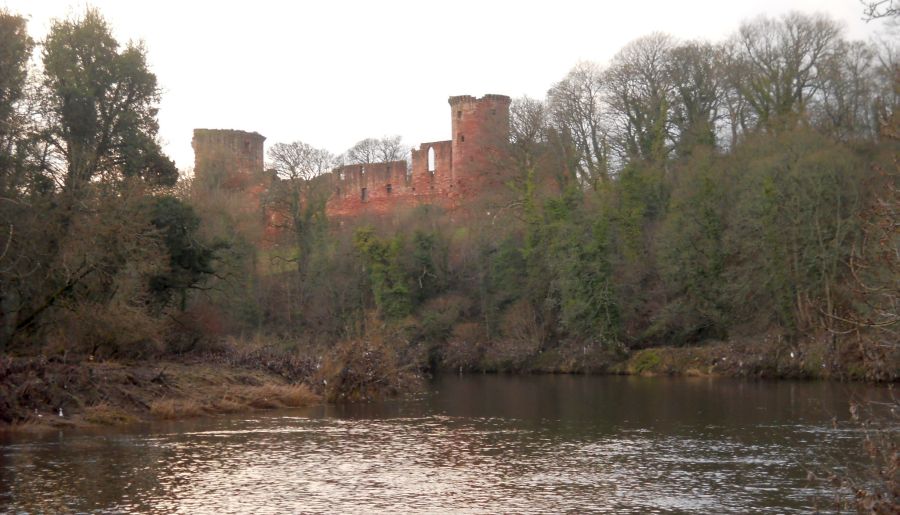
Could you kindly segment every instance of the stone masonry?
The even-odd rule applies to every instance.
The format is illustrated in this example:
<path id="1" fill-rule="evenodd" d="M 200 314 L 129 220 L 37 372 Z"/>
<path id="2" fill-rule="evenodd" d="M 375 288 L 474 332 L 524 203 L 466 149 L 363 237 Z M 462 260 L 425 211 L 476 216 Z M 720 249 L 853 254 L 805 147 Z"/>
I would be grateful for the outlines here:
<path id="1" fill-rule="evenodd" d="M 391 212 L 400 206 L 412 206 L 420 204 L 434 204 L 453 209 L 490 186 L 496 173 L 498 158 L 508 142 L 510 97 L 501 95 L 486 95 L 480 99 L 470 96 L 455 96 L 449 98 L 452 140 L 423 143 L 411 151 L 411 166 L 405 161 L 361 165 L 357 164 L 340 167 L 332 171 L 333 194 L 327 205 L 328 216 L 353 217 L 365 214 L 383 214 Z"/>
<path id="2" fill-rule="evenodd" d="M 435 204 L 452 210 L 499 183 L 498 162 L 508 142 L 510 98 L 502 95 L 488 94 L 481 98 L 466 95 L 449 97 L 452 140 L 423 143 L 411 151 L 411 165 L 404 160 L 382 163 L 356 164 L 339 167 L 328 174 L 332 195 L 326 206 L 328 216 L 341 218 L 390 213 L 402 206 Z M 264 137 L 257 133 L 234 130 L 195 129 L 192 144 L 195 154 L 195 177 L 231 190 L 257 192 L 264 182 Z"/>

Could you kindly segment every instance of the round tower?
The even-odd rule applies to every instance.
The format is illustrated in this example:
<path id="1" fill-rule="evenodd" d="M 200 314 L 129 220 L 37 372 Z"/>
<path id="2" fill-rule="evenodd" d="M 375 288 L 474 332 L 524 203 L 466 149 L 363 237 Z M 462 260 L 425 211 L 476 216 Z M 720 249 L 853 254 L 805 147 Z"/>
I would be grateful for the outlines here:
<path id="1" fill-rule="evenodd" d="M 248 132 L 237 130 L 207 129 L 194 129 L 192 145 L 195 155 L 194 176 L 199 180 L 230 189 L 244 189 L 255 181 L 264 172 L 264 145 L 265 137 L 255 132 Z"/>
<path id="2" fill-rule="evenodd" d="M 473 188 L 484 187 L 483 181 L 500 166 L 499 159 L 505 150 L 509 140 L 509 111 L 511 100 L 509 96 L 489 94 L 479 98 L 467 95 L 450 97 L 452 136 L 452 171 L 455 197 L 470 193 Z"/>

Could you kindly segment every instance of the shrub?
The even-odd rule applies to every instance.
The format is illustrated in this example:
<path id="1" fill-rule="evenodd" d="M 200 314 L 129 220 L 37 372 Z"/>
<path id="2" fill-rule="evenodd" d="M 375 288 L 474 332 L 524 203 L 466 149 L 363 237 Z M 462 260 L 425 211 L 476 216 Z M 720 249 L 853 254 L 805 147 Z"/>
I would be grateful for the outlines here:
<path id="1" fill-rule="evenodd" d="M 331 402 L 350 401 L 370 401 L 392 396 L 415 389 L 420 381 L 417 364 L 404 361 L 401 357 L 398 341 L 377 332 L 367 337 L 341 342 L 326 356 L 318 380 L 324 387 L 326 399 Z"/>

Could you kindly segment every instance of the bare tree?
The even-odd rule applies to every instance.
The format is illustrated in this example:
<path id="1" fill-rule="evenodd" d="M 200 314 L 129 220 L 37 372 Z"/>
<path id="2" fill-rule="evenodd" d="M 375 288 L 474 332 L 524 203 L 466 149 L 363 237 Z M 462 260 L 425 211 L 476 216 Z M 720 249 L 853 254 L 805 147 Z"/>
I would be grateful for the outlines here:
<path id="1" fill-rule="evenodd" d="M 672 38 L 664 34 L 656 33 L 638 39 L 629 44 L 616 55 L 607 74 L 609 93 L 608 101 L 616 116 L 616 136 L 614 140 L 622 157 L 626 160 L 637 159 L 660 160 L 666 157 L 671 149 L 671 125 L 668 114 L 674 101 L 672 84 L 669 75 L 668 59 L 673 43 Z"/>
<path id="2" fill-rule="evenodd" d="M 749 105 L 755 117 L 757 127 L 770 130 L 777 130 L 791 126 L 804 117 L 811 101 L 822 86 L 821 69 L 823 64 L 834 51 L 840 36 L 840 27 L 826 16 L 791 13 L 779 19 L 761 17 L 742 25 L 734 39 L 735 52 L 730 67 L 732 83 Z"/>
<path id="3" fill-rule="evenodd" d="M 819 100 L 814 107 L 815 120 L 818 126 L 837 137 L 845 140 L 854 137 L 863 137 L 870 138 L 877 135 L 879 124 L 875 118 L 876 110 L 872 104 L 875 99 L 876 77 L 877 69 L 874 50 L 871 46 L 862 42 L 853 42 L 839 41 L 835 46 L 835 50 L 823 63 L 821 75 L 821 91 Z"/>
<path id="4" fill-rule="evenodd" d="M 542 152 L 547 140 L 548 116 L 546 105 L 541 101 L 526 97 L 513 101 L 510 110 L 510 137 L 513 151 L 512 155 L 520 170 L 526 174 L 534 172 L 538 155 Z"/>
<path id="5" fill-rule="evenodd" d="M 271 165 L 276 171 L 280 178 L 291 180 L 308 181 L 330 170 L 333 163 L 333 156 L 326 150 L 318 149 L 299 141 L 291 143 L 277 143 L 269 149 L 268 155 Z"/>
<path id="6" fill-rule="evenodd" d="M 597 184 L 608 180 L 608 154 L 609 150 L 608 137 L 609 114 L 603 99 L 605 93 L 604 72 L 594 63 L 584 62 L 579 64 L 569 72 L 565 78 L 553 86 L 548 94 L 549 117 L 561 140 L 561 144 L 565 152 L 570 146 L 573 150 L 572 155 L 567 159 L 575 168 L 574 173 L 583 184 L 588 184 L 595 188 Z"/>
<path id="7" fill-rule="evenodd" d="M 277 143 L 268 150 L 268 157 L 280 180 L 273 185 L 266 200 L 266 207 L 290 228 L 296 250 L 296 261 L 302 279 L 307 272 L 307 265 L 310 253 L 319 231 L 324 229 L 325 221 L 325 207 L 330 191 L 330 185 L 325 174 L 330 171 L 334 163 L 334 157 L 327 151 L 299 141 L 289 143 Z"/>
<path id="8" fill-rule="evenodd" d="M 358 142 L 345 153 L 344 158 L 350 164 L 366 164 L 395 161 L 404 159 L 409 152 L 409 148 L 402 143 L 401 135 L 385 136 L 381 138 L 367 138 Z"/>
<path id="9" fill-rule="evenodd" d="M 864 8 L 864 19 L 867 21 L 883 18 L 895 18 L 900 17 L 900 4 L 895 0 L 860 0 Z"/>
<path id="10" fill-rule="evenodd" d="M 708 43 L 700 42 L 689 42 L 671 49 L 667 62 L 668 74 L 674 89 L 674 103 L 671 110 L 671 119 L 677 134 L 677 147 L 682 155 L 690 152 L 690 148 L 698 144 L 712 146 L 716 144 L 717 125 L 722 117 L 726 91 L 726 81 L 723 68 L 723 50 Z"/>

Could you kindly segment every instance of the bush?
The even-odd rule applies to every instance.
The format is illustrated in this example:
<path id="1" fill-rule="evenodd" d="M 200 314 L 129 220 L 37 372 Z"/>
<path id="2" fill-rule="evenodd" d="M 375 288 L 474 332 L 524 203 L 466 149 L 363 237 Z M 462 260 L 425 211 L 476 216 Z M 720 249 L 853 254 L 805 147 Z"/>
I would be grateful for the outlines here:
<path id="1" fill-rule="evenodd" d="M 71 310 L 61 313 L 49 338 L 48 351 L 52 353 L 73 352 L 79 354 L 86 354 L 98 359 L 111 358 L 128 358 L 145 359 L 157 356 L 164 351 L 163 336 L 166 326 L 165 322 L 150 315 L 144 311 L 118 302 L 109 304 L 89 303 L 76 304 Z"/>
<path id="2" fill-rule="evenodd" d="M 392 396 L 413 390 L 420 384 L 421 378 L 418 372 L 418 364 L 403 361 L 399 342 L 378 332 L 368 337 L 341 342 L 326 356 L 317 381 L 324 386 L 326 399 L 331 402 L 352 401 L 370 401 Z"/>
<path id="3" fill-rule="evenodd" d="M 447 340 L 452 334 L 454 326 L 464 314 L 471 309 L 471 300 L 461 295 L 448 294 L 433 299 L 425 304 L 420 313 L 421 320 L 419 337 L 427 342 L 441 342 Z"/>
<path id="4" fill-rule="evenodd" d="M 455 325 L 447 342 L 442 349 L 442 357 L 443 365 L 453 370 L 460 369 L 470 370 L 476 368 L 481 361 L 484 350 L 485 329 L 479 324 L 470 322 Z"/>

